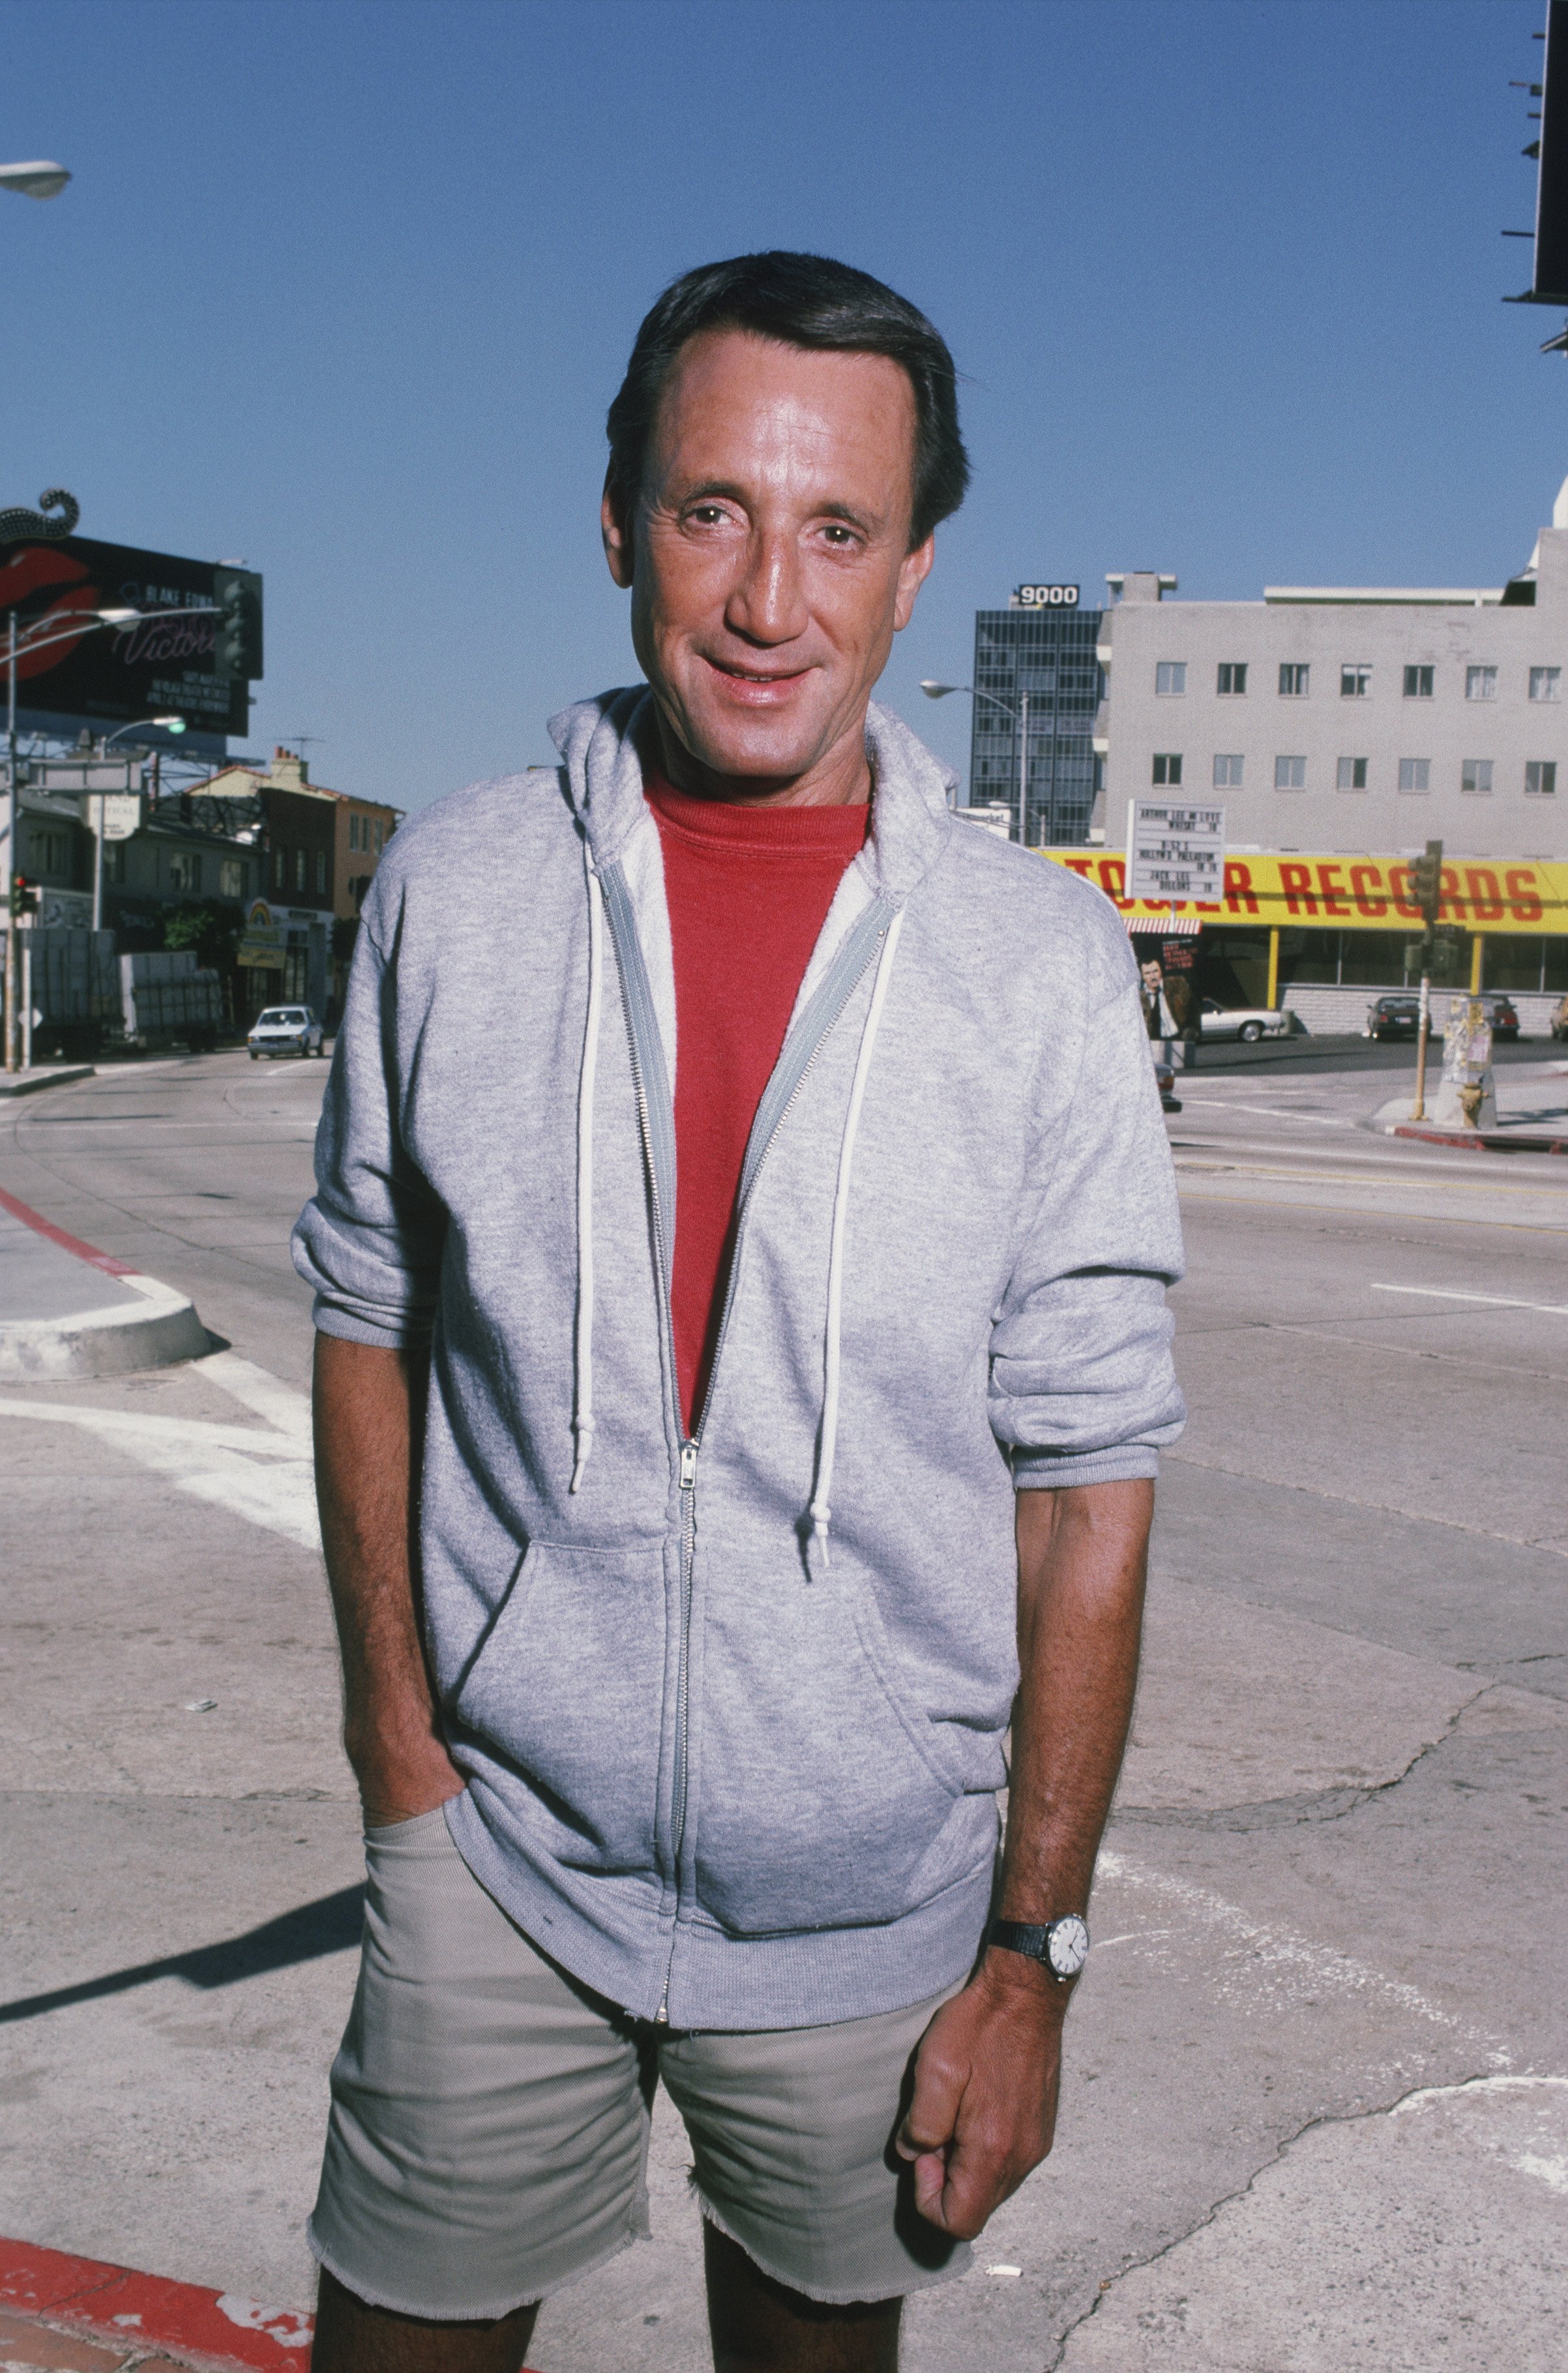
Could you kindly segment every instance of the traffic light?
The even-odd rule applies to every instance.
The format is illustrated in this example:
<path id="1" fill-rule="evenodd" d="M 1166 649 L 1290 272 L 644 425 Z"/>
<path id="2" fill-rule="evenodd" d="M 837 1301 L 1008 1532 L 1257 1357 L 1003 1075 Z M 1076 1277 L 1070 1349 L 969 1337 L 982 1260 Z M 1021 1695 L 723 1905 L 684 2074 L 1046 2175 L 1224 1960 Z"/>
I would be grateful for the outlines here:
<path id="1" fill-rule="evenodd" d="M 1411 895 L 1428 927 L 1436 924 L 1439 916 L 1442 892 L 1441 882 L 1443 856 L 1442 840 L 1430 840 L 1422 856 L 1416 859 L 1410 868 Z"/>
<path id="2" fill-rule="evenodd" d="M 15 920 L 37 913 L 39 908 L 39 892 L 28 883 L 25 876 L 18 873 L 12 878 L 9 895 L 9 913 Z"/>
<path id="3" fill-rule="evenodd" d="M 217 672 L 232 679 L 259 680 L 263 674 L 262 613 L 262 578 L 253 571 L 220 567 L 214 570 L 214 602 L 218 613 L 215 650 Z"/>

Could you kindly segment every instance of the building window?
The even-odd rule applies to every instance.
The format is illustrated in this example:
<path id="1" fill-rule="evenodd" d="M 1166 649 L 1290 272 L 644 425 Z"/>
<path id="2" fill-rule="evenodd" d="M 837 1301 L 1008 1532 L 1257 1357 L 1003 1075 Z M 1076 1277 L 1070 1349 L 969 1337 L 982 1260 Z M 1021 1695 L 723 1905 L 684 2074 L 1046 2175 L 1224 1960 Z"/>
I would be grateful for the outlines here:
<path id="1" fill-rule="evenodd" d="M 1370 695 L 1372 672 L 1370 666 L 1356 664 L 1344 664 L 1340 671 L 1340 694 L 1342 697 L 1364 697 Z"/>
<path id="2" fill-rule="evenodd" d="M 1186 663 L 1166 661 L 1156 664 L 1156 695 L 1163 696 L 1180 696 L 1185 695 Z"/>
<path id="3" fill-rule="evenodd" d="M 1247 667 L 1246 663 L 1219 663 L 1217 672 L 1217 694 L 1223 696 L 1242 696 L 1246 693 Z"/>
<path id="4" fill-rule="evenodd" d="M 1176 787 L 1182 784 L 1183 754 L 1153 754 L 1153 761 L 1152 782 L 1156 787 Z"/>
<path id="5" fill-rule="evenodd" d="M 1491 700 L 1496 697 L 1497 667 L 1491 665 L 1472 665 L 1466 668 L 1466 700 Z"/>
<path id="6" fill-rule="evenodd" d="M 1340 756 L 1337 763 L 1337 789 L 1340 790 L 1364 790 L 1367 787 L 1367 761 L 1366 757 Z"/>
<path id="7" fill-rule="evenodd" d="M 192 852 L 179 851 L 171 854 L 169 862 L 168 879 L 170 889 L 188 894 L 201 892 L 203 877 L 203 864 L 201 855 Z"/>
<path id="8" fill-rule="evenodd" d="M 315 863 L 315 888 L 318 895 L 325 895 L 327 885 L 327 860 L 325 851 L 317 850 Z"/>
<path id="9" fill-rule="evenodd" d="M 1213 757 L 1212 786 L 1220 789 L 1242 787 L 1244 780 L 1244 761 L 1241 754 L 1217 754 Z"/>
<path id="10" fill-rule="evenodd" d="M 1555 792 L 1555 762 L 1531 761 L 1526 763 L 1525 775 L 1525 789 L 1527 796 L 1552 796 Z"/>
<path id="11" fill-rule="evenodd" d="M 351 852 L 357 853 L 360 848 L 360 816 L 356 812 L 351 812 L 348 826 L 348 846 Z"/>
<path id="12" fill-rule="evenodd" d="M 1398 786 L 1400 792 L 1425 792 L 1429 789 L 1430 760 L 1423 758 L 1399 758 Z"/>
<path id="13" fill-rule="evenodd" d="M 373 825 L 373 853 L 379 858 L 383 847 L 383 824 L 380 821 L 376 821 Z"/>
<path id="14" fill-rule="evenodd" d="M 1492 789 L 1492 761 L 1465 758 L 1462 762 L 1461 776 L 1461 789 L 1463 793 L 1482 795 L 1490 794 Z"/>
<path id="15" fill-rule="evenodd" d="M 1433 696 L 1434 668 L 1431 665 L 1407 665 L 1404 669 L 1404 696 L 1408 698 L 1431 699 Z"/>
<path id="16" fill-rule="evenodd" d="M 1559 702 L 1561 696 L 1561 668 L 1556 666 L 1533 667 L 1529 670 L 1528 696 L 1532 702 Z"/>
<path id="17" fill-rule="evenodd" d="M 102 853 L 103 878 L 106 884 L 123 885 L 126 879 L 125 855 L 126 846 L 125 841 L 104 842 Z"/>
<path id="18" fill-rule="evenodd" d="M 1310 666 L 1306 663 L 1282 662 L 1279 669 L 1279 692 L 1281 696 L 1305 697 L 1309 691 Z"/>
<path id="19" fill-rule="evenodd" d="M 1305 788 L 1306 762 L 1305 755 L 1276 755 L 1273 784 L 1276 789 L 1301 789 Z"/>
<path id="20" fill-rule="evenodd" d="M 239 900 L 243 899 L 245 887 L 243 862 L 236 859 L 224 859 L 219 863 L 219 894 L 227 899 Z"/>
<path id="21" fill-rule="evenodd" d="M 303 848 L 294 851 L 294 887 L 297 893 L 302 893 L 306 890 L 307 877 L 307 853 Z"/>
<path id="22" fill-rule="evenodd" d="M 272 878 L 274 893 L 280 893 L 286 888 L 286 852 L 281 847 L 273 852 Z"/>

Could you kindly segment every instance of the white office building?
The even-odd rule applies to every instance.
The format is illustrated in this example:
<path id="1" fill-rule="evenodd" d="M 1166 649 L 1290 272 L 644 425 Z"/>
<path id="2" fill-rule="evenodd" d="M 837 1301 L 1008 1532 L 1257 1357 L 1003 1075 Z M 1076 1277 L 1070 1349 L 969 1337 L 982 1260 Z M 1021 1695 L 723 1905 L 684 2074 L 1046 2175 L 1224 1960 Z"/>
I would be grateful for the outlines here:
<path id="1" fill-rule="evenodd" d="M 1099 657 L 1109 676 L 1096 732 L 1106 787 L 1094 823 L 1109 845 L 1121 839 L 1128 799 L 1178 787 L 1191 798 L 1223 801 L 1231 846 L 1270 850 L 1408 850 L 1438 836 L 1452 858 L 1564 859 L 1568 846 L 1568 481 L 1525 569 L 1504 587 L 1460 589 L 1270 587 L 1260 602 L 1185 602 L 1163 597 L 1176 580 L 1150 570 L 1108 578 L 1114 602 L 1103 619 Z"/>

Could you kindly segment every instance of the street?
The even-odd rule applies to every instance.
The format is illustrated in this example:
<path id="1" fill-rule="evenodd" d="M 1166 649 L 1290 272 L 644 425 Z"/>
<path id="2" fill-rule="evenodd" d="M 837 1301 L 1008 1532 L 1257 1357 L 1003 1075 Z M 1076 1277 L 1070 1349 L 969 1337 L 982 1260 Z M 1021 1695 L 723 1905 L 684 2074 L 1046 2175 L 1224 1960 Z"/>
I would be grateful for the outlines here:
<path id="1" fill-rule="evenodd" d="M 1568 2228 L 1568 1997 L 1562 1978 L 1568 1724 L 1568 1162 L 1413 1145 L 1365 1127 L 1412 1066 L 1410 1048 L 1305 1045 L 1181 1072 L 1170 1119 L 1190 1264 L 1175 1301 L 1189 1429 L 1164 1466 L 1140 1706 L 1092 1911 L 1095 1952 L 1071 2016 L 1057 2149 L 981 2238 L 972 2276 L 913 2302 L 907 2367 L 1268 2373 L 1424 2373 L 1449 2350 L 1477 2373 L 1527 2373 L 1556 2364 Z M 299 2308 L 313 2289 L 300 2227 L 314 2193 L 331 2058 L 353 1988 L 360 1858 L 309 1475 L 310 1303 L 287 1260 L 326 1066 L 249 1063 L 242 1052 L 126 1064 L 0 1111 L 0 1186 L 75 1234 L 190 1295 L 218 1348 L 206 1360 L 110 1380 L 0 1387 L 0 1477 L 20 1550 L 6 1571 L 4 1968 L 0 1986 L 0 2232 Z M 654 2239 L 545 2305 L 530 2360 L 544 2373 L 619 2373 L 708 2362 L 684 2133 L 661 2101 L 652 2171 Z M 1509 1093 L 1568 1101 L 1549 1045 L 1507 1049 Z"/>

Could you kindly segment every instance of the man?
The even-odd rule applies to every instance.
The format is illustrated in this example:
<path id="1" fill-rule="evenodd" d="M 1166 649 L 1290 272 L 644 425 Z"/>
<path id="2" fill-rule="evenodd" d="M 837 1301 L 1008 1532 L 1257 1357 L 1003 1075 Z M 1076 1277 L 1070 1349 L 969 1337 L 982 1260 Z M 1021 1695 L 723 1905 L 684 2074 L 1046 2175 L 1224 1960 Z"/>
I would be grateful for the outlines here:
<path id="1" fill-rule="evenodd" d="M 566 711 L 553 726 L 564 764 L 449 798 L 398 834 L 368 897 L 296 1259 L 318 1292 L 317 1451 L 323 1531 L 345 1666 L 346 1744 L 363 1792 L 369 1880 L 361 1981 L 340 2058 L 313 2245 L 322 2267 L 317 2373 L 400 2367 L 516 2373 L 541 2299 L 642 2230 L 648 2102 L 661 2079 L 687 2122 L 701 2204 L 716 2365 L 861 2373 L 895 2365 L 902 2297 L 963 2269 L 968 2240 L 1051 2146 L 1062 2017 L 1088 1944 L 1082 1918 L 1130 1711 L 1156 1450 L 1180 1429 L 1164 1290 L 1181 1267 L 1171 1175 L 1127 935 L 1097 891 L 951 815 L 948 777 L 872 695 L 966 481 L 948 349 L 917 310 L 869 276 L 815 257 L 769 253 L 687 274 L 648 315 L 614 407 L 602 532 L 647 683 Z M 999 1870 L 997 1798 L 1012 1721 L 1012 1800 Z"/>

